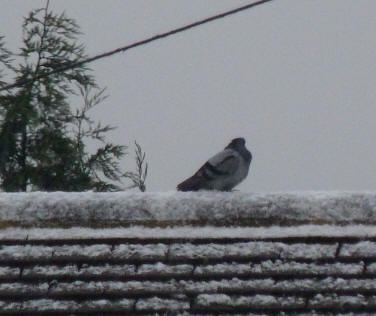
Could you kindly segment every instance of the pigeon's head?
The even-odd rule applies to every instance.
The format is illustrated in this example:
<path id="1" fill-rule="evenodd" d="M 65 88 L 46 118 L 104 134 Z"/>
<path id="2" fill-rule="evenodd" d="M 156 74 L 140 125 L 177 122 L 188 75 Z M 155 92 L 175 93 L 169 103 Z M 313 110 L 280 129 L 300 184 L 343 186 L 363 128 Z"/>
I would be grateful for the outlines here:
<path id="1" fill-rule="evenodd" d="M 252 155 L 247 149 L 245 146 L 245 139 L 243 138 L 234 138 L 226 148 L 227 149 L 231 149 L 237 151 L 243 157 L 246 162 L 250 163 L 252 159 Z"/>
<path id="2" fill-rule="evenodd" d="M 237 150 L 244 147 L 245 145 L 245 139 L 243 138 L 235 138 L 235 140 L 234 138 L 226 148 L 234 149 Z"/>

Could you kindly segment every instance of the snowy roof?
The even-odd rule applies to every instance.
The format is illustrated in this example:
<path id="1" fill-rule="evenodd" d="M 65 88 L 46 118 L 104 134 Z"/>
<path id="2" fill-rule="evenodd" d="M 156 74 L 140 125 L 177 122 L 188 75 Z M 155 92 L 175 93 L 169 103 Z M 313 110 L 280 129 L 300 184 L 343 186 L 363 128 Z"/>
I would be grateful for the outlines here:
<path id="1" fill-rule="evenodd" d="M 198 192 L 200 193 L 110 193 L 54 193 L 0 194 L 0 315 L 235 315 L 376 315 L 376 254 L 375 193 L 302 193 L 258 194 Z"/>
<path id="2" fill-rule="evenodd" d="M 376 314 L 376 237 L 335 236 L 318 239 L 303 237 L 247 238 L 182 238 L 178 236 L 159 238 L 144 237 L 138 238 L 71 238 L 60 239 L 60 235 L 55 238 L 43 239 L 2 239 L 0 251 L 0 305 L 1 315 L 35 315 L 52 313 L 94 315 L 109 313 L 163 315 L 167 313 L 183 315 L 205 314 L 212 315 L 238 314 L 275 315 L 279 312 L 312 315 L 344 314 L 362 312 Z"/>
<path id="3" fill-rule="evenodd" d="M 282 226 L 308 224 L 363 224 L 368 225 L 376 223 L 376 192 L 310 192 L 266 193 L 216 192 L 199 192 L 193 193 L 177 192 L 155 193 L 122 192 L 116 193 L 65 193 L 61 192 L 49 193 L 0 193 L 0 219 L 1 227 L 13 226 L 24 227 L 70 227 L 74 226 L 95 227 L 127 227 L 133 225 L 141 225 L 149 227 L 179 225 L 249 226 L 277 225 Z"/>

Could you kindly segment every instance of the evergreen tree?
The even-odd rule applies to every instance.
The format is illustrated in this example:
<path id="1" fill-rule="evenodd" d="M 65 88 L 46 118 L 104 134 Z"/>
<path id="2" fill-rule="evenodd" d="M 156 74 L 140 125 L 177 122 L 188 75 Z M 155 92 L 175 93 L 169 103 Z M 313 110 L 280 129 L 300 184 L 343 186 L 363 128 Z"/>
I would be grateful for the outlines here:
<path id="1" fill-rule="evenodd" d="M 27 84 L 14 91 L 8 91 L 0 95 L 0 186 L 4 191 L 53 190 L 75 191 L 90 190 L 106 191 L 119 189 L 114 182 L 120 181 L 125 175 L 119 168 L 118 162 L 125 154 L 126 147 L 109 143 L 105 140 L 104 134 L 114 128 L 97 124 L 88 117 L 88 111 L 103 100 L 103 90 L 99 89 L 88 68 L 82 65 L 66 71 L 53 74 L 43 78 L 38 77 L 64 65 L 69 65 L 87 57 L 83 45 L 78 43 L 79 28 L 75 21 L 67 17 L 64 13 L 59 15 L 48 10 L 48 0 L 45 8 L 32 11 L 23 21 L 23 44 L 21 51 L 22 63 L 15 67 L 12 63 L 12 54 L 4 48 L 3 38 L 0 38 L 0 63 L 7 69 L 14 72 L 16 80 L 31 80 Z M 91 138 L 100 141 L 101 145 L 94 154 L 89 154 L 84 143 L 84 138 Z M 81 96 L 84 101 L 81 109 L 73 110 L 69 104 L 72 95 Z"/>

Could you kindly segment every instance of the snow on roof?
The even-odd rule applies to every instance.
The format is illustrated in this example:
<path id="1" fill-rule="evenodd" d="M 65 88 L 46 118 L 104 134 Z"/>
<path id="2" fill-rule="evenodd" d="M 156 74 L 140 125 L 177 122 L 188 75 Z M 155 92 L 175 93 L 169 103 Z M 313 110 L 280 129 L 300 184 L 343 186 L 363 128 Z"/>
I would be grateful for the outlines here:
<path id="1" fill-rule="evenodd" d="M 133 192 L 99 193 L 90 192 L 74 193 L 57 192 L 11 193 L 0 193 L 0 224 L 2 228 L 11 227 L 71 227 L 75 226 L 92 227 L 128 227 L 132 225 L 142 225 L 152 227 L 161 227 L 179 225 L 245 226 L 264 226 L 277 225 L 281 226 L 311 224 L 359 224 L 372 225 L 376 223 L 376 192 L 293 192 L 271 193 L 215 192 L 202 192 L 180 192 L 146 193 Z"/>
<path id="2" fill-rule="evenodd" d="M 153 238 L 160 239 L 169 239 L 176 238 L 191 239 L 246 238 L 255 240 L 262 239 L 308 237 L 339 237 L 376 238 L 376 231 L 375 226 L 369 225 L 347 225 L 343 226 L 333 225 L 298 225 L 300 226 L 283 227 L 279 226 L 259 227 L 220 227 L 208 226 L 196 227 L 190 226 L 168 227 L 163 228 L 159 227 L 152 228 L 143 226 L 133 226 L 125 228 L 110 228 L 98 229 L 83 227 L 59 228 L 27 228 L 9 227 L 4 229 L 0 229 L 0 240 L 47 240 L 52 239 L 65 240 L 74 239 L 78 240 L 83 239 L 113 239 L 120 238 L 149 239 Z"/>
<path id="3" fill-rule="evenodd" d="M 119 193 L 0 193 L 0 315 L 69 314 L 74 313 L 93 315 L 112 313 L 127 314 L 174 314 L 185 315 L 204 314 L 275 315 L 284 314 L 315 315 L 376 314 L 376 231 L 375 220 L 376 193 L 333 192 L 259 193 L 180 192 L 152 193 L 123 192 Z"/>

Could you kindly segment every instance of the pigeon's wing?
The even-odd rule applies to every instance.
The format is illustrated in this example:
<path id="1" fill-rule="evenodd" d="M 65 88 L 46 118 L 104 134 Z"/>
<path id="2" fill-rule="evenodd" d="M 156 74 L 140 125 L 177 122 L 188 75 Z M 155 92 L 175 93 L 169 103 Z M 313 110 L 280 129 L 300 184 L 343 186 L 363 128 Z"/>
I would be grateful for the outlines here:
<path id="1" fill-rule="evenodd" d="M 225 149 L 214 156 L 208 160 L 208 163 L 218 170 L 220 172 L 224 174 L 228 174 L 229 175 L 234 173 L 239 167 L 239 155 L 233 150 L 229 149 Z"/>
<path id="2" fill-rule="evenodd" d="M 181 191 L 196 191 L 206 187 L 207 184 L 211 181 L 215 180 L 224 176 L 230 176 L 236 171 L 239 166 L 239 156 L 233 150 L 229 149 L 225 149 L 208 160 L 195 174 L 178 185 L 177 189 Z"/>
<path id="3" fill-rule="evenodd" d="M 202 168 L 206 168 L 211 174 L 220 176 L 221 175 L 230 175 L 234 174 L 239 167 L 240 162 L 240 158 L 238 154 L 233 150 L 229 149 L 225 149 L 209 159 L 206 163 Z"/>

